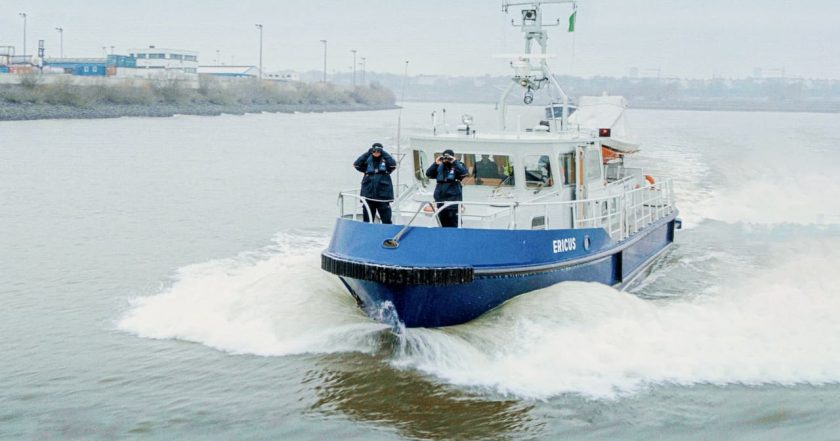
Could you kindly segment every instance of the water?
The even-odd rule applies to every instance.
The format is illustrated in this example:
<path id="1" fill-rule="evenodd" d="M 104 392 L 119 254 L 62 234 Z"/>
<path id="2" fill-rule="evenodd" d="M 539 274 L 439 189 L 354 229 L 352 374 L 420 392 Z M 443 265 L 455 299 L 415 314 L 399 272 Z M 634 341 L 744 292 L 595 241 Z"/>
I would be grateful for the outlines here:
<path id="1" fill-rule="evenodd" d="M 633 110 L 629 115 L 644 149 L 633 163 L 674 176 L 684 225 L 673 248 L 630 294 L 593 284 L 567 283 L 517 298 L 473 323 L 441 330 L 408 329 L 401 338 L 364 316 L 337 280 L 319 269 L 319 257 L 332 228 L 337 190 L 357 186 L 359 177 L 349 164 L 374 140 L 393 146 L 397 111 L 330 114 L 263 115 L 0 123 L 0 439 L 652 439 L 834 439 L 840 429 L 840 272 L 840 201 L 838 115 Z M 403 134 L 427 130 L 431 111 L 445 106 L 417 103 L 405 108 Z M 492 107 L 448 103 L 449 114 L 473 113 L 479 129 L 494 122 Z M 511 121 L 539 116 L 539 109 L 512 108 Z"/>

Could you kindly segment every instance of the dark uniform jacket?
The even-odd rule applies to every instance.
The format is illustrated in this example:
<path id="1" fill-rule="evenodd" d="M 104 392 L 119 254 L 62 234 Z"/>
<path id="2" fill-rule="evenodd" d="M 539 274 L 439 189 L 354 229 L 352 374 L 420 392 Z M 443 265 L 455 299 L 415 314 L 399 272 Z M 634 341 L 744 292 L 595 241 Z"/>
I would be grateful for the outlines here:
<path id="1" fill-rule="evenodd" d="M 433 164 L 426 170 L 426 176 L 432 179 L 436 179 L 436 186 L 434 192 L 434 198 L 436 202 L 447 201 L 462 201 L 463 197 L 462 193 L 461 180 L 468 175 L 468 170 L 461 162 L 456 160 L 451 163 L 443 162 L 440 164 Z"/>
<path id="2" fill-rule="evenodd" d="M 362 178 L 360 196 L 367 198 L 388 201 L 394 201 L 394 193 L 392 181 L 390 175 L 396 168 L 397 165 L 392 156 L 383 150 L 380 157 L 376 158 L 369 152 L 363 153 L 354 163 L 354 168 L 366 175 Z"/>

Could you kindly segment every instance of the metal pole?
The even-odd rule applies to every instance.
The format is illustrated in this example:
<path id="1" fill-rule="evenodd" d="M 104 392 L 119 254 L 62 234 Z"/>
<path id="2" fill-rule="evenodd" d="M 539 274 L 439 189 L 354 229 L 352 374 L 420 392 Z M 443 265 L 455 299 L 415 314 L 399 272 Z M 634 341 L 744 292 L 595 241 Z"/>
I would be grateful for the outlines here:
<path id="1" fill-rule="evenodd" d="M 111 51 L 111 55 L 113 55 L 114 54 L 115 46 L 111 45 L 113 46 L 110 46 Z"/>
<path id="2" fill-rule="evenodd" d="M 402 89 L 400 107 L 398 115 L 397 142 L 397 166 L 398 164 L 396 181 L 397 185 L 397 200 L 399 203 L 400 191 L 400 181 L 401 163 L 402 159 L 401 154 L 401 120 L 402 106 L 404 103 L 405 86 L 407 75 L 409 60 L 406 60 L 404 74 L 402 84 Z"/>
<path id="3" fill-rule="evenodd" d="M 361 57 L 362 77 L 362 85 L 365 86 L 366 84 L 366 57 Z"/>
<path id="4" fill-rule="evenodd" d="M 327 82 L 327 40 L 321 39 L 323 40 L 319 40 L 323 43 L 324 47 L 324 53 L 323 72 L 323 78 L 322 82 L 325 83 Z"/>
<path id="5" fill-rule="evenodd" d="M 63 47 L 63 28 L 59 27 L 56 27 L 58 28 L 54 28 L 59 32 L 60 38 L 60 57 L 63 58 L 64 58 Z"/>
<path id="6" fill-rule="evenodd" d="M 259 79 L 261 80 L 263 77 L 263 24 L 256 24 L 256 26 L 259 30 L 260 34 L 259 55 Z"/>
<path id="7" fill-rule="evenodd" d="M 354 49 L 350 51 L 353 53 L 353 86 L 355 89 L 356 85 L 356 60 L 357 50 Z"/>
<path id="8" fill-rule="evenodd" d="M 26 37 L 27 17 L 27 13 L 19 13 L 19 14 L 23 19 L 23 53 L 22 55 L 26 56 Z"/>

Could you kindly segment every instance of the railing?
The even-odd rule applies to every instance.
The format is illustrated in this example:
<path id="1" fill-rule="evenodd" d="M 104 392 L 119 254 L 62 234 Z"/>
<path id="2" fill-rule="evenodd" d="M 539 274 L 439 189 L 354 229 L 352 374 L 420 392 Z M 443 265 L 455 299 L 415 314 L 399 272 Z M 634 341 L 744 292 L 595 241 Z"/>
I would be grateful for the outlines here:
<path id="1" fill-rule="evenodd" d="M 530 229 L 538 228 L 531 223 L 541 217 L 540 228 L 604 228 L 614 240 L 620 241 L 634 234 L 648 225 L 673 213 L 675 208 L 672 180 L 662 179 L 656 183 L 622 191 L 617 194 L 584 200 L 568 201 L 540 201 L 516 202 L 498 201 L 491 202 L 451 201 L 439 203 L 429 200 L 402 200 L 402 204 L 419 204 L 427 206 L 415 208 L 436 219 L 443 209 L 458 206 L 458 227 L 481 228 Z M 338 203 L 341 217 L 360 221 L 365 211 L 370 219 L 374 219 L 364 198 L 358 195 L 358 191 L 340 193 Z M 352 202 L 353 208 L 347 209 L 347 201 Z M 524 225 L 523 218 L 531 221 Z"/>
<path id="2" fill-rule="evenodd" d="M 604 228 L 614 240 L 622 240 L 635 233 L 650 224 L 673 213 L 675 206 L 672 181 L 668 179 L 663 182 L 625 191 L 619 194 L 594 199 L 571 202 L 574 228 Z"/>

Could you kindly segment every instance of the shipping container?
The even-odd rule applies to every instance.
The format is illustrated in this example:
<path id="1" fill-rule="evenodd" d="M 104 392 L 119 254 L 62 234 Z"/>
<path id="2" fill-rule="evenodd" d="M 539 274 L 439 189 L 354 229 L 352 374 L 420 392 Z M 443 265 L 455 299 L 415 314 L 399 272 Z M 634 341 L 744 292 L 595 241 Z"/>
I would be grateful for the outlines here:
<path id="1" fill-rule="evenodd" d="M 108 66 L 123 67 L 129 67 L 131 68 L 136 67 L 136 58 L 130 56 L 120 55 L 107 55 L 107 62 Z"/>
<path id="2" fill-rule="evenodd" d="M 9 66 L 9 73 L 20 74 L 31 74 L 35 72 L 35 70 L 33 66 L 27 65 L 11 65 L 13 66 Z"/>
<path id="3" fill-rule="evenodd" d="M 60 67 L 50 66 L 49 65 L 42 68 L 41 72 L 45 74 L 64 74 L 65 70 L 64 69 Z"/>
<path id="4" fill-rule="evenodd" d="M 0 73 L 9 73 L 9 69 L 8 66 L 0 66 Z"/>

